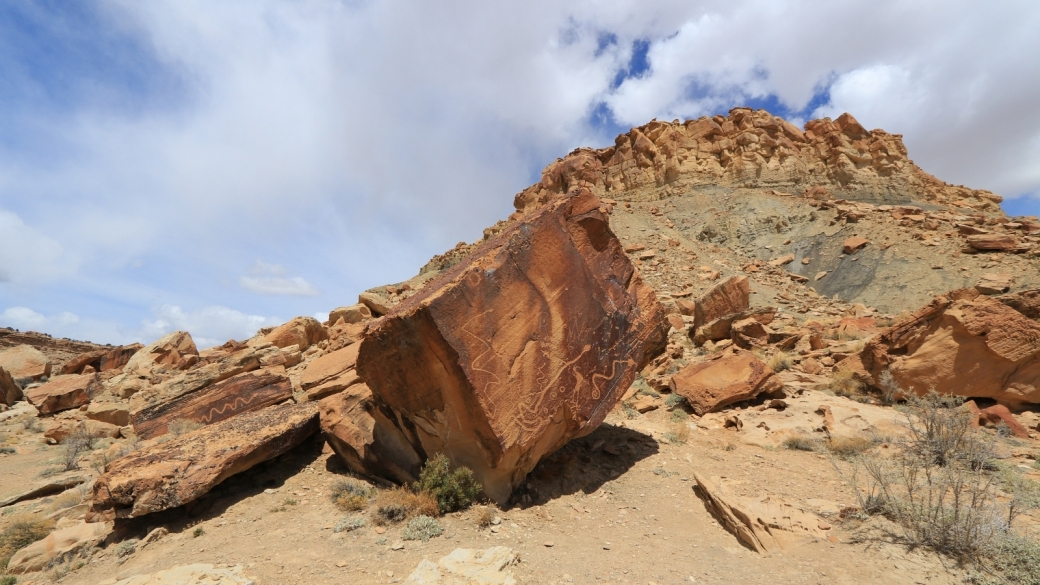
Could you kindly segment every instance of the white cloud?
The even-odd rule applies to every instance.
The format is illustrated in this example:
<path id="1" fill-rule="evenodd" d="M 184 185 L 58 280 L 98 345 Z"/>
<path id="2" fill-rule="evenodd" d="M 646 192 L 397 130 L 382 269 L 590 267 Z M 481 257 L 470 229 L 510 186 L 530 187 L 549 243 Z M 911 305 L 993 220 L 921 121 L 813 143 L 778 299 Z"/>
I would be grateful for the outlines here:
<path id="1" fill-rule="evenodd" d="M 0 283 L 10 283 L 18 285 L 46 283 L 69 274 L 74 270 L 75 262 L 58 241 L 43 232 L 28 225 L 16 214 L 0 209 Z"/>
<path id="2" fill-rule="evenodd" d="M 320 293 L 307 281 L 301 276 L 287 277 L 285 268 L 279 264 L 267 263 L 257 260 L 250 269 L 250 275 L 240 277 L 239 282 L 242 287 L 252 292 L 263 295 L 284 296 L 316 296 Z"/>
<path id="3" fill-rule="evenodd" d="M 239 311 L 220 306 L 207 307 L 194 311 L 187 311 L 176 305 L 164 305 L 154 310 L 155 319 L 142 321 L 141 335 L 144 339 L 153 340 L 174 331 L 188 331 L 200 348 L 208 347 L 221 344 L 230 339 L 243 340 L 253 336 L 261 327 L 280 325 L 283 321 L 277 318 L 246 314 Z"/>
<path id="4" fill-rule="evenodd" d="M 0 323 L 7 327 L 28 330 L 43 330 L 47 328 L 68 326 L 77 324 L 80 320 L 78 316 L 72 313 L 62 312 L 49 317 L 25 307 L 9 307 L 0 314 Z"/>

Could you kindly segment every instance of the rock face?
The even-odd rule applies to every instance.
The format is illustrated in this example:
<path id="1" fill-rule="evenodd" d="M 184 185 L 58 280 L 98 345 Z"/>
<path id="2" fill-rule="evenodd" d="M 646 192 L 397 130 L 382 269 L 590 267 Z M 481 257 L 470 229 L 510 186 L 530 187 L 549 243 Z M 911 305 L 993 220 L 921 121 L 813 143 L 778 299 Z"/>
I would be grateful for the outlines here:
<path id="1" fill-rule="evenodd" d="M 996 300 L 979 294 L 975 289 L 962 289 L 935 298 L 931 303 L 868 342 L 860 355 L 862 364 L 874 384 L 880 386 L 880 376 L 888 369 L 903 392 L 912 390 L 923 395 L 933 388 L 937 393 L 971 397 L 987 397 L 1013 408 L 1028 403 L 1040 403 L 1040 324 Z"/>
<path id="2" fill-rule="evenodd" d="M 775 319 L 776 307 L 760 307 L 754 309 L 750 309 L 733 314 L 722 316 L 696 329 L 690 328 L 690 335 L 696 345 L 701 346 L 708 341 L 718 341 L 732 337 L 732 328 L 734 323 L 741 322 L 752 319 L 762 325 L 769 325 Z"/>
<path id="3" fill-rule="evenodd" d="M 750 305 L 750 282 L 747 276 L 734 276 L 712 287 L 695 301 L 693 329 L 695 329 L 707 323 L 728 315 L 742 312 L 748 309 Z"/>
<path id="4" fill-rule="evenodd" d="M 62 374 L 75 374 L 82 373 L 84 368 L 91 367 L 97 372 L 103 372 L 120 368 L 126 365 L 134 354 L 143 348 L 139 343 L 127 346 L 120 346 L 113 349 L 106 348 L 83 353 L 66 363 L 62 370 Z"/>
<path id="5" fill-rule="evenodd" d="M 303 373 L 300 380 L 302 388 L 307 392 L 307 400 L 318 400 L 342 391 L 356 384 L 363 383 L 356 371 L 359 344 L 355 343 L 344 348 L 325 354 L 309 363 Z"/>
<path id="6" fill-rule="evenodd" d="M 0 403 L 9 406 L 22 399 L 23 393 L 21 389 L 10 374 L 4 368 L 0 367 Z"/>
<path id="7" fill-rule="evenodd" d="M 53 561 L 64 555 L 75 552 L 89 545 L 98 543 L 106 537 L 113 527 L 106 523 L 81 523 L 76 525 L 54 531 L 42 540 L 36 542 L 16 552 L 9 562 L 7 572 L 17 574 L 43 570 Z"/>
<path id="8" fill-rule="evenodd" d="M 305 350 L 317 343 L 328 338 L 326 331 L 318 321 L 312 317 L 297 317 L 279 326 L 264 336 L 265 340 L 280 348 L 284 348 L 293 345 L 298 345 L 300 350 Z"/>
<path id="9" fill-rule="evenodd" d="M 1036 320 L 1040 318 L 1040 289 L 1032 289 L 997 297 L 996 300 L 1016 310 L 1028 318 Z"/>
<path id="10" fill-rule="evenodd" d="M 288 451 L 318 430 L 318 412 L 312 404 L 275 406 L 231 418 L 159 444 L 138 450 L 110 464 L 105 473 L 95 481 L 88 519 L 92 521 L 136 517 L 183 505 L 196 499 L 226 479 L 259 463 Z"/>
<path id="11" fill-rule="evenodd" d="M 803 130 L 763 110 L 733 108 L 727 116 L 706 117 L 681 123 L 654 121 L 617 137 L 614 146 L 597 150 L 582 147 L 545 168 L 540 182 L 515 195 L 514 206 L 523 214 L 577 187 L 589 188 L 597 195 L 635 201 L 654 200 L 653 189 L 667 185 L 694 187 L 703 185 L 740 187 L 749 182 L 776 188 L 804 190 L 807 197 L 829 197 L 829 191 L 840 191 L 844 198 L 896 204 L 909 194 L 915 200 L 944 205 L 956 205 L 982 211 L 999 211 L 1000 195 L 947 184 L 926 173 L 910 161 L 900 136 L 877 130 L 866 131 L 850 114 L 809 121 Z"/>
<path id="12" fill-rule="evenodd" d="M 91 398 L 101 391 L 101 385 L 96 374 L 87 374 L 83 375 L 59 376 L 44 384 L 31 389 L 26 394 L 27 400 L 40 411 L 42 415 L 51 414 L 65 410 L 77 408 L 90 402 Z"/>
<path id="13" fill-rule="evenodd" d="M 167 335 L 146 347 L 134 353 L 125 366 L 123 371 L 147 374 L 156 368 L 168 370 L 184 370 L 198 363 L 198 351 L 189 333 L 179 331 Z"/>
<path id="14" fill-rule="evenodd" d="M 255 411 L 286 400 L 292 397 L 292 384 L 284 374 L 267 370 L 258 370 L 237 375 L 203 388 L 145 408 L 133 414 L 132 420 L 135 433 L 144 440 L 168 433 L 168 425 L 175 420 L 185 420 L 208 425 L 248 412 Z"/>
<path id="15" fill-rule="evenodd" d="M 732 403 L 753 398 L 761 394 L 782 389 L 782 384 L 771 369 L 751 352 L 737 350 L 714 359 L 688 365 L 676 373 L 671 379 L 670 386 L 673 392 L 686 398 L 696 414 L 700 415 L 717 410 Z"/>
<path id="16" fill-rule="evenodd" d="M 411 442 L 394 423 L 395 414 L 387 408 L 376 403 L 368 386 L 364 384 L 357 384 L 320 402 L 320 418 L 321 428 L 328 443 L 347 465 L 357 473 L 371 477 L 388 479 L 402 484 L 416 481 L 424 461 L 412 446 Z"/>
<path id="17" fill-rule="evenodd" d="M 31 379 L 36 381 L 51 375 L 51 363 L 38 349 L 28 345 L 22 345 L 0 352 L 0 367 L 7 371 L 15 380 Z"/>
<path id="18" fill-rule="evenodd" d="M 636 372 L 664 348 L 667 330 L 663 308 L 635 271 L 600 210 L 602 204 L 586 189 L 560 198 L 484 242 L 464 260 L 435 279 L 380 320 L 370 324 L 360 347 L 357 370 L 381 403 L 388 405 L 417 440 L 416 451 L 425 455 L 443 452 L 457 465 L 470 466 L 490 497 L 499 502 L 507 501 L 513 489 L 540 460 L 570 440 L 595 430 L 631 383 Z"/>
<path id="19" fill-rule="evenodd" d="M 436 563 L 424 559 L 405 581 L 406 584 L 427 585 L 516 585 L 516 581 L 509 568 L 519 561 L 518 553 L 506 547 L 498 546 L 486 550 L 456 549 Z"/>

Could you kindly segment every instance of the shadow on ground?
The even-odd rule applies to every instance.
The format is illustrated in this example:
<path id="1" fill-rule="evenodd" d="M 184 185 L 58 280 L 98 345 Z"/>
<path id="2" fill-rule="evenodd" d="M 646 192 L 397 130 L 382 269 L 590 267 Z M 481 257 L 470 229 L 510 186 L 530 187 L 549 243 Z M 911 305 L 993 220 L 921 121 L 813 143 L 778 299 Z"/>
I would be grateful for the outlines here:
<path id="1" fill-rule="evenodd" d="M 554 499 L 580 491 L 588 494 L 594 492 L 606 483 L 620 477 L 639 461 L 659 452 L 658 443 L 649 435 L 627 428 L 603 424 L 588 436 L 572 441 L 555 453 L 538 464 L 529 476 L 527 482 L 514 493 L 513 500 L 518 507 L 525 508 L 544 504 Z"/>

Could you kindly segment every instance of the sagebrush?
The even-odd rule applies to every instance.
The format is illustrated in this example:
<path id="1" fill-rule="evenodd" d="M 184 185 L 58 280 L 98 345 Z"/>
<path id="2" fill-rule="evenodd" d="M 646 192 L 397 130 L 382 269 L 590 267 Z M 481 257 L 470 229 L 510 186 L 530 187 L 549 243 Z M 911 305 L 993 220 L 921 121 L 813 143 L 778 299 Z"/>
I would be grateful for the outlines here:
<path id="1" fill-rule="evenodd" d="M 436 500 L 441 514 L 467 508 L 477 499 L 482 489 L 469 468 L 461 467 L 451 470 L 448 458 L 442 454 L 438 454 L 427 462 L 420 474 L 419 481 L 413 485 L 416 492 L 428 494 Z"/>

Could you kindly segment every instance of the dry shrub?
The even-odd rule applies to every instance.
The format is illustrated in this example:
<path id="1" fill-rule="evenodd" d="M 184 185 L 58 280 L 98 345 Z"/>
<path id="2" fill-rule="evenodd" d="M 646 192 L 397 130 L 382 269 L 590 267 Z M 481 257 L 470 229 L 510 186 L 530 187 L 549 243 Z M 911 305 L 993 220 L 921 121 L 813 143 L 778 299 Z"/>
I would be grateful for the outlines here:
<path id="1" fill-rule="evenodd" d="M 830 381 L 828 387 L 835 395 L 845 397 L 853 397 L 862 394 L 864 387 L 863 385 L 850 370 L 837 370 L 832 376 Z"/>
<path id="2" fill-rule="evenodd" d="M 443 534 L 444 529 L 435 518 L 425 515 L 419 515 L 410 520 L 406 528 L 402 531 L 401 536 L 402 540 L 420 540 L 423 542 L 427 542 L 432 538 Z"/>
<path id="3" fill-rule="evenodd" d="M 775 372 L 779 372 L 790 369 L 793 364 L 793 359 L 787 352 L 779 352 L 768 358 L 767 365 Z"/>
<path id="4" fill-rule="evenodd" d="M 362 511 L 367 505 L 370 497 L 373 491 L 369 485 L 357 479 L 349 478 L 334 483 L 330 491 L 330 497 L 334 504 L 342 510 L 347 511 Z"/>
<path id="5" fill-rule="evenodd" d="M 203 428 L 205 425 L 201 423 L 185 419 L 177 419 L 170 422 L 167 427 L 170 434 L 176 437 L 178 437 L 199 429 Z"/>
<path id="6" fill-rule="evenodd" d="M 414 484 L 415 491 L 421 494 L 427 494 L 436 500 L 441 514 L 467 508 L 477 499 L 482 489 L 469 468 L 459 467 L 454 470 L 450 470 L 450 462 L 444 454 L 437 454 L 427 462 L 420 474 L 419 481 Z"/>
<path id="7" fill-rule="evenodd" d="M 427 493 L 417 493 L 406 488 L 396 488 L 380 491 L 376 499 L 376 505 L 372 515 L 373 522 L 379 526 L 397 523 L 418 515 L 435 516 L 439 515 L 439 508 L 437 500 Z"/>
<path id="8" fill-rule="evenodd" d="M 56 521 L 43 518 L 39 518 L 29 514 L 20 514 L 7 521 L 0 533 L 0 568 L 5 568 L 13 555 L 21 549 L 46 537 L 53 529 Z"/>
<path id="9" fill-rule="evenodd" d="M 663 434 L 663 438 L 669 442 L 675 444 L 683 444 L 687 443 L 690 437 L 690 431 L 687 425 L 683 423 L 673 425 L 672 430 L 669 431 Z"/>
<path id="10" fill-rule="evenodd" d="M 89 492 L 89 488 L 85 484 L 81 484 L 63 492 L 51 501 L 49 508 L 52 512 L 65 509 L 71 508 L 78 505 L 83 502 Z"/>
<path id="11" fill-rule="evenodd" d="M 832 453 L 844 459 L 848 459 L 859 455 L 871 449 L 874 445 L 873 441 L 866 437 L 858 436 L 840 436 L 831 438 L 827 445 L 828 450 Z"/>
<path id="12" fill-rule="evenodd" d="M 782 444 L 784 448 L 792 450 L 797 450 L 813 452 L 819 450 L 820 446 L 820 441 L 812 437 L 801 435 L 793 435 L 786 438 Z"/>
<path id="13" fill-rule="evenodd" d="M 486 528 L 491 525 L 495 517 L 495 509 L 490 506 L 482 506 L 477 517 L 477 523 L 479 528 Z"/>

